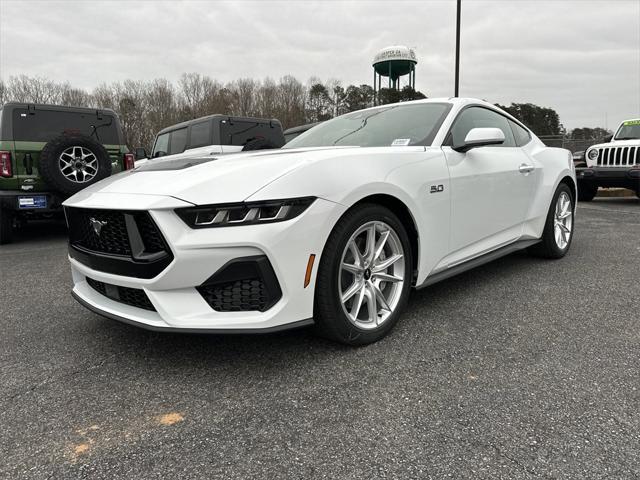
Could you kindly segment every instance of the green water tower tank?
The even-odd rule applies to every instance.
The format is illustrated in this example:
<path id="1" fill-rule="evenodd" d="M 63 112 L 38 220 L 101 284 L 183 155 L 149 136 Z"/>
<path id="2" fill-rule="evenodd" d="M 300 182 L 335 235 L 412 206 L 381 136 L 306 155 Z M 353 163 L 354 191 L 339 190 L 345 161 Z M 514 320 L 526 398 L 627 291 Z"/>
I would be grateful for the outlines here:
<path id="1" fill-rule="evenodd" d="M 377 93 L 382 86 L 382 77 L 388 77 L 388 88 L 397 90 L 401 89 L 400 78 L 409 75 L 407 84 L 415 90 L 415 67 L 418 63 L 414 49 L 406 46 L 397 45 L 384 48 L 376 54 L 372 63 L 374 71 L 374 90 L 377 98 Z"/>

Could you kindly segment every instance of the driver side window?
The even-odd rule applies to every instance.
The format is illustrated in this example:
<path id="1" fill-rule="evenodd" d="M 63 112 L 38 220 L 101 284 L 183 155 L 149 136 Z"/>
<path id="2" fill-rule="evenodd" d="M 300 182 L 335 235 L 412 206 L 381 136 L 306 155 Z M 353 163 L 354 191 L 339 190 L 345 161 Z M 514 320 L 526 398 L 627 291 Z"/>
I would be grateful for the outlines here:
<path id="1" fill-rule="evenodd" d="M 159 135 L 156 140 L 152 154 L 152 158 L 156 158 L 162 156 L 167 155 L 169 148 L 169 133 L 164 133 L 166 134 Z"/>
<path id="2" fill-rule="evenodd" d="M 455 121 L 450 132 L 451 138 L 449 144 L 454 145 L 462 145 L 469 131 L 474 128 L 499 128 L 505 134 L 505 143 L 495 146 L 500 147 L 515 147 L 516 145 L 513 134 L 507 119 L 501 115 L 489 109 L 480 107 L 471 107 L 464 110 Z"/>

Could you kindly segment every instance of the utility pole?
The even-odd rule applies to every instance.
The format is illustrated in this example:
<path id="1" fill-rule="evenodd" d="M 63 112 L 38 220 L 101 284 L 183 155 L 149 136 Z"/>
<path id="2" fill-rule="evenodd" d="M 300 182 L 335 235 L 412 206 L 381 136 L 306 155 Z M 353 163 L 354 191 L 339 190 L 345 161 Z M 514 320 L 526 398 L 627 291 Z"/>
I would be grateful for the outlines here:
<path id="1" fill-rule="evenodd" d="M 456 29 L 456 44 L 455 67 L 455 92 L 454 96 L 457 97 L 459 96 L 459 80 L 460 58 L 460 35 L 461 13 L 461 0 L 457 0 L 457 6 Z"/>

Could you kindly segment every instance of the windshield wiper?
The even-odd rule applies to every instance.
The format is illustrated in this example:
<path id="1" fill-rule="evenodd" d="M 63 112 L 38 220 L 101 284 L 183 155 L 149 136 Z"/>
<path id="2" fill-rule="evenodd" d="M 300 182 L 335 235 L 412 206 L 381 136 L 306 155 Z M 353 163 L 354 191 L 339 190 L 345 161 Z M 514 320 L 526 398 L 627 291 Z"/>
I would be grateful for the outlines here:
<path id="1" fill-rule="evenodd" d="M 633 140 L 640 139 L 640 137 L 618 137 L 614 139 L 617 140 Z"/>
<path id="2" fill-rule="evenodd" d="M 95 137 L 100 143 L 100 138 L 98 134 L 98 128 L 101 128 L 107 126 L 111 126 L 113 122 L 113 118 L 111 118 L 109 122 L 110 123 L 105 123 L 98 125 L 90 125 L 92 129 L 90 136 L 95 136 Z"/>

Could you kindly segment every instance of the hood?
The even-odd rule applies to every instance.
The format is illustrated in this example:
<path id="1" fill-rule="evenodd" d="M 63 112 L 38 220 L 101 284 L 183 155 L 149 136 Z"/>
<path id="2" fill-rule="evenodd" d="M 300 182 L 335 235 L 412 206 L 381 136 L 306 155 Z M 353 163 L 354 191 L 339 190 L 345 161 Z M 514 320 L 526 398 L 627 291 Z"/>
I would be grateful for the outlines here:
<path id="1" fill-rule="evenodd" d="M 248 153 L 229 154 L 219 157 L 201 157 L 183 156 L 179 158 L 152 160 L 140 167 L 114 175 L 84 189 L 81 193 L 88 194 L 97 193 L 120 194 L 155 195 L 169 196 L 195 204 L 241 202 L 266 185 L 307 163 L 335 155 L 335 150 L 352 150 L 358 147 L 332 147 L 330 148 L 318 148 L 260 151 Z"/>
<path id="2" fill-rule="evenodd" d="M 603 146 L 609 145 L 622 146 L 635 146 L 640 145 L 640 139 L 636 139 L 618 140 L 613 139 L 610 143 L 611 144 L 603 144 Z"/>
<path id="3" fill-rule="evenodd" d="M 604 148 L 624 146 L 640 146 L 640 139 L 632 139 L 630 140 L 612 140 L 611 142 L 598 144 L 590 146 L 587 150 L 595 148 Z"/>

